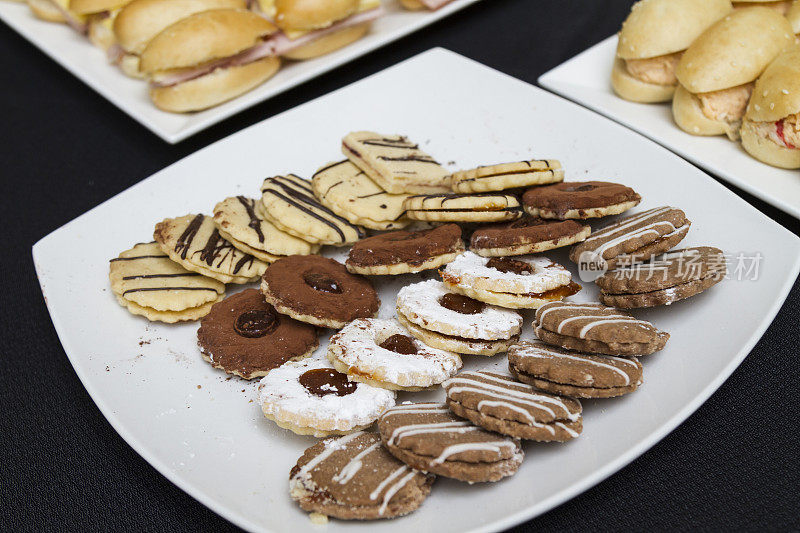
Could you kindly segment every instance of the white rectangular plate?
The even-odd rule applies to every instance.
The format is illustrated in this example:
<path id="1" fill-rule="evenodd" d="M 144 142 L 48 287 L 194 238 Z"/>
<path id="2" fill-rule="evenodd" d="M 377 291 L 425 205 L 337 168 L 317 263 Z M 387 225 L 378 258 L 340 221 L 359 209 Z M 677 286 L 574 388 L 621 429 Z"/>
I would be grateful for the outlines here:
<path id="1" fill-rule="evenodd" d="M 641 104 L 627 101 L 616 96 L 611 87 L 610 78 L 617 42 L 616 36 L 612 36 L 541 76 L 538 81 L 540 85 L 602 114 L 641 133 L 704 169 L 795 217 L 800 219 L 800 172 L 775 168 L 757 161 L 748 155 L 738 143 L 731 142 L 725 136 L 711 137 L 693 136 L 679 129 L 673 121 L 670 104 Z"/>
<path id="2" fill-rule="evenodd" d="M 171 326 L 149 323 L 118 306 L 107 284 L 108 260 L 133 243 L 150 239 L 154 223 L 165 217 L 210 210 L 217 201 L 234 194 L 256 194 L 264 176 L 291 171 L 307 176 L 324 163 L 340 158 L 340 139 L 347 131 L 363 129 L 405 133 L 451 167 L 553 156 L 565 163 L 568 179 L 599 178 L 615 180 L 635 187 L 645 200 L 637 210 L 664 204 L 682 207 L 693 222 L 686 244 L 712 244 L 728 252 L 760 253 L 764 256 L 758 281 L 727 280 L 703 294 L 671 306 L 638 313 L 672 335 L 666 349 L 645 359 L 645 383 L 638 392 L 615 400 L 585 402 L 584 435 L 569 444 L 526 444 L 526 459 L 517 475 L 500 483 L 472 486 L 440 478 L 422 509 L 405 518 L 371 524 L 370 531 L 482 531 L 503 529 L 543 512 L 595 484 L 641 454 L 687 417 L 724 381 L 755 344 L 780 307 L 800 269 L 800 240 L 698 169 L 636 133 L 576 105 L 448 51 L 435 49 L 362 81 L 246 129 L 170 166 L 55 231 L 33 247 L 36 269 L 56 330 L 76 371 L 103 414 L 130 445 L 169 479 L 213 510 L 248 530 L 312 531 L 312 524 L 287 495 L 287 474 L 303 450 L 315 441 L 286 432 L 264 418 L 254 400 L 255 384 L 229 378 L 202 361 L 196 346 L 197 323 Z M 407 276 L 388 280 L 376 279 L 382 302 L 381 317 L 393 317 L 396 289 L 420 277 Z M 505 357 L 465 357 L 466 368 L 505 367 Z M 327 531 L 346 531 L 359 525 L 333 521 Z M 579 301 L 596 298 L 596 289 L 588 285 L 578 296 Z M 401 399 L 441 397 L 439 390 Z M 562 252 L 552 256 L 571 267 Z M 524 331 L 531 333 L 529 312 Z"/>
<path id="3" fill-rule="evenodd" d="M 255 89 L 231 101 L 204 111 L 188 114 L 167 113 L 156 108 L 149 99 L 146 82 L 127 77 L 106 61 L 104 53 L 64 24 L 53 24 L 36 19 L 24 3 L 0 1 L 0 19 L 70 72 L 145 127 L 169 143 L 177 143 L 237 113 L 366 54 L 380 47 L 403 37 L 474 3 L 479 0 L 456 0 L 435 12 L 403 10 L 398 0 L 384 0 L 386 14 L 374 23 L 370 34 L 351 45 L 327 55 L 305 62 L 287 62 L 274 77 Z"/>

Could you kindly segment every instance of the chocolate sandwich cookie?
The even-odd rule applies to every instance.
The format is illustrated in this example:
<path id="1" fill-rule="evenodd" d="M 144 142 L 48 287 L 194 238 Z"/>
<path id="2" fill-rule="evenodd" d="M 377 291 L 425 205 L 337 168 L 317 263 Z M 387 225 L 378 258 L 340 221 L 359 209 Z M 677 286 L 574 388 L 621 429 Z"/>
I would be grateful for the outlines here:
<path id="1" fill-rule="evenodd" d="M 380 301 L 374 288 L 367 278 L 347 272 L 345 266 L 335 260 L 319 256 L 301 256 L 295 255 L 280 259 L 268 267 L 262 278 L 261 289 L 267 301 L 281 313 L 286 314 L 300 321 L 319 326 L 338 329 L 355 319 L 375 316 L 380 306 Z"/>
<path id="2" fill-rule="evenodd" d="M 433 158 L 404 136 L 386 135 L 365 131 L 349 133 L 342 141 L 342 152 L 351 162 L 362 170 L 386 192 L 394 194 L 419 194 L 444 192 L 449 190 L 449 173 Z"/>
<path id="3" fill-rule="evenodd" d="M 597 263 L 601 271 L 603 267 L 613 268 L 619 265 L 628 265 L 651 258 L 676 246 L 687 234 L 691 224 L 682 210 L 664 205 L 622 219 L 591 234 L 587 239 L 573 247 L 570 252 L 570 260 L 582 266 L 589 263 Z"/>
<path id="4" fill-rule="evenodd" d="M 582 408 L 580 402 L 572 398 L 561 397 L 536 390 L 530 385 L 516 381 L 510 377 L 498 373 L 482 371 L 478 372 L 469 371 L 461 373 L 443 383 L 447 398 L 446 403 L 453 413 L 485 429 L 520 439 L 563 442 L 578 437 L 582 429 Z"/>
<path id="5" fill-rule="evenodd" d="M 522 218 L 514 221 L 480 227 L 472 233 L 470 241 L 470 250 L 484 257 L 515 256 L 541 252 L 570 245 L 584 240 L 590 235 L 591 229 L 588 225 L 584 225 L 573 220 L 550 220 L 526 215 Z"/>
<path id="6" fill-rule="evenodd" d="M 564 171 L 559 160 L 527 160 L 525 161 L 482 166 L 469 170 L 454 172 L 451 177 L 450 183 L 453 191 L 461 193 L 474 193 L 503 190 L 561 182 L 564 178 Z"/>
<path id="7" fill-rule="evenodd" d="M 485 430 L 457 416 L 444 403 L 406 403 L 389 409 L 379 418 L 378 425 L 383 445 L 394 456 L 412 468 L 471 483 L 496 481 L 516 473 L 525 455 L 518 440 Z"/>
<path id="8" fill-rule="evenodd" d="M 606 398 L 619 396 L 635 391 L 642 382 L 643 367 L 636 358 L 590 354 L 566 350 L 537 341 L 530 342 L 524 341 L 510 348 L 508 353 L 509 369 L 515 378 L 540 390 L 576 398 Z"/>
<path id="9" fill-rule="evenodd" d="M 637 205 L 641 200 L 641 196 L 629 187 L 616 183 L 597 181 L 587 182 L 565 182 L 528 189 L 523 196 L 523 204 L 526 211 L 533 216 L 551 219 L 587 219 L 619 214 Z"/>
<path id="10" fill-rule="evenodd" d="M 444 193 L 440 194 L 415 195 L 405 199 L 404 206 L 408 219 L 437 222 L 495 222 L 518 219 L 522 216 L 522 209 L 516 196 L 509 194 L 495 193 L 464 194 L 460 193 Z"/>
<path id="11" fill-rule="evenodd" d="M 412 469 L 398 460 L 383 448 L 378 433 L 358 432 L 346 436 L 327 439 L 317 443 L 306 450 L 291 470 L 289 484 L 290 495 L 303 510 L 346 520 L 365 520 L 393 518 L 407 514 L 417 509 L 429 494 L 435 477 Z"/>
<path id="12" fill-rule="evenodd" d="M 719 248 L 709 247 L 695 247 L 671 251 L 658 256 L 648 262 L 618 267 L 606 273 L 595 281 L 600 289 L 600 302 L 620 308 L 637 308 L 671 304 L 676 301 L 691 297 L 709 288 L 724 279 L 727 273 L 726 262 L 723 252 Z"/>
<path id="13" fill-rule="evenodd" d="M 281 365 L 290 360 L 297 360 L 309 356 L 318 346 L 317 331 L 315 327 L 295 320 L 287 316 L 278 314 L 257 289 L 247 289 L 226 298 L 213 306 L 209 314 L 202 319 L 197 333 L 198 343 L 203 358 L 217 368 L 246 379 L 264 376 L 268 371 Z"/>
<path id="14" fill-rule="evenodd" d="M 461 236 L 461 228 L 455 224 L 446 224 L 429 230 L 415 231 L 402 230 L 380 234 L 365 239 L 354 244 L 345 263 L 349 272 L 367 275 L 396 275 L 408 273 L 414 273 L 437 268 L 451 261 L 465 250 Z"/>
<path id="15" fill-rule="evenodd" d="M 633 356 L 650 354 L 663 348 L 669 337 L 668 333 L 660 331 L 647 321 L 637 319 L 617 309 L 594 303 L 552 302 L 539 308 L 536 313 L 534 323 L 534 330 L 538 338 L 549 344 L 572 350 L 610 355 Z"/>
<path id="16" fill-rule="evenodd" d="M 283 231 L 314 244 L 325 244 L 339 246 L 351 244 L 366 236 L 364 229 L 351 223 L 345 218 L 338 215 L 323 205 L 316 199 L 310 182 L 293 174 L 267 178 L 261 187 L 262 196 L 258 211 L 259 215 L 266 219 Z"/>

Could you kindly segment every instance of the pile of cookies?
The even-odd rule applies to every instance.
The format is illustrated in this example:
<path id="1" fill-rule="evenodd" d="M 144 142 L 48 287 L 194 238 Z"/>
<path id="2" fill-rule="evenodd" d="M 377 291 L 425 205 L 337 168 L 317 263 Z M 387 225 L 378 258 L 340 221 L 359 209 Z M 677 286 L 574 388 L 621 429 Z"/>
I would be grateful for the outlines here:
<path id="1" fill-rule="evenodd" d="M 110 262 L 111 287 L 121 304 L 134 314 L 166 322 L 202 319 L 196 336 L 202 357 L 214 367 L 244 379 L 259 378 L 258 399 L 264 416 L 290 431 L 326 439 L 307 449 L 290 473 L 290 495 L 305 511 L 345 519 L 393 518 L 415 510 L 429 494 L 435 474 L 471 483 L 497 481 L 516 472 L 524 458 L 522 441 L 562 442 L 577 438 L 583 429 L 581 399 L 614 397 L 632 392 L 642 383 L 643 367 L 637 358 L 663 349 L 670 335 L 621 309 L 666 305 L 708 289 L 727 274 L 722 251 L 707 246 L 670 251 L 687 235 L 691 223 L 680 209 L 660 207 L 620 219 L 594 233 L 586 221 L 625 212 L 640 203 L 640 195 L 625 185 L 600 181 L 565 182 L 561 163 L 552 159 L 507 163 L 451 173 L 405 136 L 357 132 L 343 137 L 342 150 L 347 159 L 323 165 L 309 181 L 291 173 L 264 179 L 260 198 L 230 197 L 215 205 L 212 216 L 194 214 L 166 219 L 155 226 L 153 243 L 138 244 Z M 564 300 L 581 290 L 568 269 L 537 253 L 567 246 L 582 272 L 596 271 L 601 303 L 580 303 Z M 396 318 L 377 318 L 381 303 L 373 283 L 377 276 L 409 276 L 395 300 Z M 507 352 L 510 375 L 487 371 L 461 371 L 464 356 L 490 357 Z M 397 394 L 443 388 L 445 403 L 397 403 Z M 350 246 L 344 262 L 318 255 L 322 245 Z M 313 356 L 322 328 L 335 330 L 321 356 Z M 525 328 L 523 310 L 530 310 L 536 341 L 520 340 Z M 225 284 L 244 284 L 261 283 L 224 298 Z M 378 433 L 367 431 L 377 421 Z"/>

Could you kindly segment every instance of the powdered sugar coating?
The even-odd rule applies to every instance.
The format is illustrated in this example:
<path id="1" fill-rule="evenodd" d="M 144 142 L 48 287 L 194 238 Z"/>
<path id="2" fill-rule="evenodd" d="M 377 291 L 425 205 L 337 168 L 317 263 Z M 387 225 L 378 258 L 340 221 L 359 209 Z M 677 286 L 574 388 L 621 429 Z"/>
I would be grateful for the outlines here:
<path id="1" fill-rule="evenodd" d="M 530 256 L 524 257 L 514 257 L 513 260 L 525 262 L 531 266 L 534 271 L 528 274 L 518 274 L 514 272 L 504 272 L 486 265 L 492 258 L 482 257 L 468 250 L 446 266 L 442 273 L 443 279 L 458 281 L 454 285 L 486 290 L 519 294 L 535 294 L 547 292 L 569 284 L 571 280 L 571 273 L 560 265 L 547 258 Z"/>

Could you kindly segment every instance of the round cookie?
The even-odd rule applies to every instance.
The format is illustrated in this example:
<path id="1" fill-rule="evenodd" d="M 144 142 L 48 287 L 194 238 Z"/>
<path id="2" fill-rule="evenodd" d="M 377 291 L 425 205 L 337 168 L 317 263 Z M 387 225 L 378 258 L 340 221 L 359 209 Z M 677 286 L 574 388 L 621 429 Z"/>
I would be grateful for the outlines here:
<path id="1" fill-rule="evenodd" d="M 331 438 L 318 442 L 306 450 L 291 470 L 289 482 L 290 497 L 305 511 L 346 520 L 365 520 L 393 518 L 407 514 L 417 509 L 430 493 L 434 477 L 412 469 L 398 460 L 383 448 L 378 433 L 356 432 L 345 436 Z"/>
<path id="2" fill-rule="evenodd" d="M 163 252 L 176 262 L 190 270 L 226 283 L 244 284 L 255 280 L 265 271 L 267 264 L 251 255 L 238 250 L 220 234 L 211 217 L 200 214 L 166 219 L 156 225 L 153 236 Z"/>
<path id="3" fill-rule="evenodd" d="M 519 220 L 481 227 L 474 231 L 470 240 L 470 250 L 484 257 L 512 256 L 537 253 L 570 245 L 584 240 L 591 234 L 591 228 L 572 220 L 556 220 L 533 217 L 527 215 Z"/>
<path id="4" fill-rule="evenodd" d="M 726 262 L 723 252 L 719 248 L 709 247 L 695 247 L 667 252 L 646 263 L 640 263 L 619 267 L 606 273 L 595 281 L 600 289 L 599 299 L 604 304 L 622 308 L 636 308 L 666 305 L 698 294 L 724 279 L 727 273 Z"/>
<path id="5" fill-rule="evenodd" d="M 559 160 L 529 160 L 524 161 L 485 166 L 481 166 L 474 169 L 454 172 L 450 181 L 452 190 L 459 193 L 475 193 L 495 191 L 561 182 L 564 178 L 564 171 Z"/>
<path id="6" fill-rule="evenodd" d="M 576 398 L 606 398 L 619 396 L 635 391 L 642 382 L 643 367 L 636 358 L 588 354 L 566 350 L 537 341 L 524 341 L 510 348 L 508 353 L 509 369 L 515 378 L 540 390 Z"/>
<path id="7" fill-rule="evenodd" d="M 405 227 L 410 221 L 404 217 L 405 213 L 403 203 L 408 194 L 390 194 L 385 191 L 349 160 L 345 160 L 323 166 L 312 177 L 312 188 L 317 199 L 336 214 L 345 218 L 352 223 L 376 230 L 391 230 Z"/>
<path id="8" fill-rule="evenodd" d="M 587 219 L 619 214 L 635 206 L 641 201 L 641 197 L 632 188 L 616 183 L 596 181 L 588 182 L 566 182 L 528 189 L 523 196 L 523 204 L 526 212 L 533 216 L 551 219 Z"/>
<path id="9" fill-rule="evenodd" d="M 351 244 L 366 236 L 365 231 L 318 202 L 314 195 L 310 182 L 290 173 L 286 176 L 276 176 L 265 179 L 261 188 L 262 196 L 258 212 L 263 217 L 285 232 L 312 243 L 340 246 Z"/>
<path id="10" fill-rule="evenodd" d="M 347 272 L 345 266 L 335 260 L 319 256 L 299 256 L 295 255 L 280 259 L 267 268 L 262 278 L 261 289 L 268 303 L 272 304 L 280 313 L 288 315 L 300 321 L 319 326 L 339 329 L 354 319 L 376 316 L 380 305 L 380 301 L 370 281 L 366 278 Z"/>
<path id="11" fill-rule="evenodd" d="M 505 375 L 483 371 L 478 372 L 468 371 L 446 381 L 442 384 L 447 396 L 447 404 L 453 413 L 485 429 L 520 439 L 564 442 L 578 437 L 582 429 L 581 405 L 579 401 L 537 391 L 530 385 L 518 382 Z"/>
<path id="12" fill-rule="evenodd" d="M 517 219 L 522 216 L 522 209 L 517 198 L 512 194 L 493 193 L 469 194 L 453 193 L 418 195 L 408 197 L 404 203 L 408 219 L 438 222 L 493 222 Z"/>
<path id="13" fill-rule="evenodd" d="M 273 262 L 281 256 L 292 255 L 305 255 L 316 253 L 319 249 L 319 245 L 313 245 L 301 239 L 280 230 L 271 223 L 259 216 L 256 211 L 257 200 L 241 196 L 227 198 L 215 205 L 213 212 L 213 218 L 222 236 L 232 243 L 235 247 L 266 262 Z"/>
<path id="14" fill-rule="evenodd" d="M 539 308 L 536 313 L 534 323 L 534 330 L 538 338 L 547 343 L 571 350 L 610 355 L 633 356 L 650 354 L 663 348 L 669 338 L 669 334 L 656 329 L 650 322 L 637 319 L 617 309 L 594 303 L 552 302 Z"/>
<path id="15" fill-rule="evenodd" d="M 387 409 L 395 404 L 395 393 L 389 390 L 349 381 L 346 376 L 334 370 L 326 360 L 318 358 L 309 358 L 299 361 L 290 361 L 268 372 L 258 385 L 259 401 L 264 415 L 281 427 L 301 435 L 312 435 L 316 437 L 345 434 L 366 429 Z"/>
<path id="16" fill-rule="evenodd" d="M 247 289 L 228 297 L 213 306 L 209 314 L 202 319 L 197 333 L 198 343 L 203 358 L 214 367 L 246 379 L 264 376 L 271 370 L 290 360 L 298 360 L 309 356 L 319 345 L 315 327 L 278 314 L 257 289 Z"/>
<path id="17" fill-rule="evenodd" d="M 365 275 L 396 275 L 408 273 L 414 273 L 437 268 L 451 261 L 465 250 L 461 235 L 461 228 L 455 224 L 446 224 L 432 229 L 417 231 L 402 230 L 376 235 L 355 243 L 349 252 L 346 264 L 348 271 Z"/>
<path id="18" fill-rule="evenodd" d="M 330 339 L 327 357 L 337 370 L 348 374 L 350 379 L 393 390 L 417 391 L 432 387 L 455 374 L 462 367 L 462 360 L 458 354 L 432 348 L 407 335 L 408 331 L 394 321 L 377 319 L 358 319 L 350 323 Z"/>
<path id="19" fill-rule="evenodd" d="M 518 335 L 504 340 L 486 340 L 472 339 L 446 335 L 430 330 L 425 329 L 411 322 L 403 315 L 398 313 L 397 320 L 405 328 L 417 339 L 434 348 L 466 355 L 472 355 L 493 356 L 507 351 L 509 347 L 520 340 Z M 458 295 L 467 298 L 466 296 Z"/>
<path id="20" fill-rule="evenodd" d="M 378 426 L 383 444 L 390 453 L 411 467 L 420 470 L 471 483 L 496 481 L 516 473 L 525 455 L 518 440 L 487 431 L 455 415 L 443 403 L 409 403 L 395 406 L 386 411 L 379 419 Z"/>

